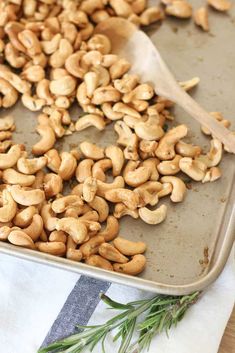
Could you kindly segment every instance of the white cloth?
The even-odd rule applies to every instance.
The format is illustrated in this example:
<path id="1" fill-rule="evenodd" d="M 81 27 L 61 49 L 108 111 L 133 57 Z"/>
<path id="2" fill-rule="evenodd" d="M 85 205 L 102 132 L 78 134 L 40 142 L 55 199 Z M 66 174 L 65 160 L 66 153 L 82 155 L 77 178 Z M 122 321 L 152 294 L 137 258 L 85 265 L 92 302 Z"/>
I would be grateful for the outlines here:
<path id="1" fill-rule="evenodd" d="M 0 254 L 0 346 L 5 353 L 35 353 L 42 343 L 71 291 L 79 278 L 76 274 L 34 263 L 29 262 Z M 197 304 L 190 309 L 178 327 L 171 330 L 169 338 L 162 334 L 154 339 L 150 348 L 150 353 L 216 353 L 222 336 L 234 304 L 235 298 L 235 285 L 234 256 L 231 256 L 220 278 L 204 292 Z M 123 303 L 153 295 L 148 293 L 115 284 L 112 284 L 106 293 L 111 297 Z M 102 323 L 113 314 L 111 310 L 106 310 L 104 304 L 100 302 L 88 323 Z M 115 349 L 112 343 L 112 352 L 115 353 Z M 107 352 L 111 351 L 108 347 L 110 340 L 107 345 Z M 93 352 L 98 353 L 99 349 Z"/>

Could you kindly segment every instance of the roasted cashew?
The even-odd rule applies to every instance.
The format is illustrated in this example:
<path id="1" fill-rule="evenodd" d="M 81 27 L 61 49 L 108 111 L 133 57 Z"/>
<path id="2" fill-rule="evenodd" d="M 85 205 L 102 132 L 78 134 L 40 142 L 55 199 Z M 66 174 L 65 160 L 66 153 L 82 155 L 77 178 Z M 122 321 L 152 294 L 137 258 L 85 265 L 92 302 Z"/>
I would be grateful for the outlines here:
<path id="1" fill-rule="evenodd" d="M 79 183 L 83 183 L 88 177 L 92 176 L 92 168 L 94 164 L 94 161 L 91 159 L 83 159 L 78 165 L 76 169 L 76 178 Z"/>
<path id="2" fill-rule="evenodd" d="M 108 159 L 109 157 L 112 162 L 112 170 L 113 176 L 117 176 L 120 175 L 122 169 L 124 164 L 124 158 L 123 151 L 117 146 L 111 145 L 107 147 L 106 146 L 105 153 L 106 156 Z"/>
<path id="3" fill-rule="evenodd" d="M 69 248 L 67 246 L 66 257 L 67 259 L 79 262 L 82 260 L 82 253 L 79 249 L 75 249 Z"/>
<path id="4" fill-rule="evenodd" d="M 157 169 L 158 163 L 159 165 L 159 160 L 156 158 L 148 158 L 142 162 L 143 167 L 149 168 L 150 172 L 149 180 L 153 181 L 157 181 L 159 178 L 159 174 Z"/>
<path id="5" fill-rule="evenodd" d="M 67 39 L 64 38 L 60 39 L 60 40 L 58 49 L 50 56 L 49 61 L 50 66 L 54 68 L 58 68 L 63 67 L 65 63 L 67 58 L 73 53 L 73 48 L 71 44 Z"/>
<path id="6" fill-rule="evenodd" d="M 230 120 L 224 119 L 223 115 L 219 112 L 210 112 L 210 115 L 220 123 L 226 127 L 229 128 L 231 124 Z M 201 129 L 201 131 L 206 135 L 210 136 L 211 134 L 210 130 L 204 126 L 202 124 Z"/>
<path id="7" fill-rule="evenodd" d="M 36 242 L 35 244 L 37 249 L 41 252 L 42 252 L 57 256 L 62 256 L 64 255 L 66 251 L 66 247 L 64 243 L 62 242 Z"/>
<path id="8" fill-rule="evenodd" d="M 43 220 L 44 227 L 49 231 L 52 231 L 56 229 L 57 217 L 56 219 L 55 214 L 53 211 L 51 207 L 51 204 L 44 204 L 41 209 L 40 214 Z"/>
<path id="9" fill-rule="evenodd" d="M 187 135 L 188 130 L 186 126 L 186 125 L 181 124 L 183 125 L 178 125 L 177 127 L 173 128 L 166 133 L 162 138 L 159 143 L 155 153 L 158 158 L 162 160 L 170 160 L 174 158 L 175 156 L 175 152 L 174 147 L 175 145 L 179 140 Z"/>
<path id="10" fill-rule="evenodd" d="M 6 140 L 2 142 L 0 142 L 0 153 L 5 153 L 10 147 L 11 145 L 12 147 L 13 141 L 11 140 Z"/>
<path id="11" fill-rule="evenodd" d="M 100 34 L 94 34 L 89 40 L 87 44 L 90 51 L 91 50 L 97 50 L 101 52 L 101 54 L 106 55 L 104 54 L 109 54 L 111 50 L 111 44 L 109 39 L 107 36 Z"/>
<path id="12" fill-rule="evenodd" d="M 146 84 L 141 84 L 136 87 L 130 92 L 123 95 L 122 99 L 124 103 L 129 103 L 136 100 L 149 100 L 153 97 L 154 93 L 153 87 L 151 85 L 144 83 Z"/>
<path id="13" fill-rule="evenodd" d="M 60 165 L 61 165 L 61 159 L 59 154 L 57 150 L 55 149 L 51 149 L 46 153 L 44 159 L 45 157 L 46 163 L 48 168 L 52 170 L 53 172 L 58 173 Z M 39 159 L 42 158 L 44 157 L 39 157 Z"/>
<path id="14" fill-rule="evenodd" d="M 71 179 L 75 172 L 77 165 L 77 161 L 76 159 L 71 153 L 67 152 L 62 152 L 61 155 L 61 163 L 59 168 L 58 173 L 63 180 L 67 180 Z"/>
<path id="15" fill-rule="evenodd" d="M 122 58 L 117 60 L 112 64 L 109 69 L 111 78 L 113 80 L 121 78 L 130 68 L 131 66 L 129 62 L 126 59 Z"/>
<path id="16" fill-rule="evenodd" d="M 136 87 L 139 81 L 139 77 L 136 75 L 125 74 L 121 79 L 118 79 L 114 81 L 114 87 L 120 92 L 124 94 L 129 93 Z"/>
<path id="17" fill-rule="evenodd" d="M 17 167 L 18 171 L 24 174 L 30 175 L 34 174 L 46 166 L 47 162 L 47 158 L 44 156 L 42 156 L 42 157 L 30 159 L 25 158 L 27 157 L 22 157 L 18 159 L 17 163 Z"/>
<path id="18" fill-rule="evenodd" d="M 8 22 L 4 28 L 5 32 L 8 36 L 11 43 L 14 47 L 15 48 L 21 52 L 26 53 L 26 49 L 21 43 L 18 38 L 18 34 L 23 30 L 24 30 L 24 25 L 18 22 L 17 22 L 12 21 Z"/>
<path id="19" fill-rule="evenodd" d="M 201 151 L 201 147 L 195 145 L 184 143 L 186 142 L 180 141 L 176 143 L 175 148 L 176 152 L 183 157 L 189 157 L 193 158 L 200 155 Z"/>
<path id="20" fill-rule="evenodd" d="M 112 161 L 109 159 L 101 159 L 94 164 L 93 160 L 92 162 L 93 162 L 92 172 L 92 176 L 97 179 L 104 182 L 106 181 L 106 178 L 105 171 L 111 168 L 112 168 Z M 120 174 L 119 172 L 118 174 Z"/>
<path id="21" fill-rule="evenodd" d="M 133 12 L 132 8 L 130 4 L 124 0 L 110 0 L 109 2 L 111 7 L 112 7 L 114 11 L 116 16 L 121 17 L 128 18 L 126 17 L 130 16 Z"/>
<path id="22" fill-rule="evenodd" d="M 21 186 L 30 186 L 34 183 L 35 179 L 35 176 L 33 175 L 28 175 L 22 174 L 18 172 L 14 169 L 13 168 L 9 168 L 4 170 L 2 175 L 2 179 L 5 183 L 10 184 L 18 184 Z"/>
<path id="23" fill-rule="evenodd" d="M 59 242 L 66 243 L 67 239 L 67 235 L 62 231 L 55 231 L 57 230 L 50 232 L 49 241 L 52 242 Z"/>
<path id="24" fill-rule="evenodd" d="M 200 155 L 197 157 L 196 158 L 197 161 L 200 161 L 206 164 L 207 167 L 212 167 L 217 166 L 220 162 L 222 158 L 223 151 L 222 144 L 218 139 L 212 139 L 210 145 L 210 151 L 206 154 L 208 155 Z"/>
<path id="25" fill-rule="evenodd" d="M 96 179 L 92 177 L 88 177 L 84 182 L 83 187 L 83 199 L 88 203 L 93 201 L 94 200 L 97 189 L 97 181 Z"/>
<path id="26" fill-rule="evenodd" d="M 32 146 L 32 153 L 35 155 L 41 155 L 45 153 L 51 149 L 54 146 L 56 139 L 54 131 L 49 125 L 45 126 L 46 125 L 38 125 L 36 129 L 36 131 L 40 134 L 41 138 L 41 140 Z"/>
<path id="27" fill-rule="evenodd" d="M 118 219 L 126 215 L 128 215 L 132 217 L 133 218 L 137 219 L 139 216 L 138 211 L 137 209 L 133 210 L 129 209 L 125 204 L 121 203 L 117 203 L 116 205 L 115 203 L 114 211 L 113 213 L 114 217 L 118 218 Z"/>
<path id="28" fill-rule="evenodd" d="M 105 241 L 103 236 L 97 235 L 93 237 L 86 242 L 81 245 L 79 249 L 82 252 L 83 258 L 87 258 L 94 254 L 97 254 L 99 249 L 99 246 Z"/>
<path id="29" fill-rule="evenodd" d="M 115 189 L 119 188 L 123 188 L 125 184 L 124 180 L 122 176 L 118 176 L 114 178 L 113 182 L 109 183 L 106 183 L 99 180 L 97 180 L 97 184 L 98 186 L 96 194 L 99 196 L 104 197 L 105 197 L 105 195 L 106 191 Z"/>
<path id="30" fill-rule="evenodd" d="M 101 105 L 102 110 L 105 116 L 106 117 L 111 120 L 113 121 L 118 120 L 123 118 L 123 113 L 117 112 L 114 111 L 112 106 L 111 103 L 106 102 Z"/>
<path id="31" fill-rule="evenodd" d="M 105 198 L 110 201 L 114 203 L 119 203 L 121 202 L 125 204 L 129 209 L 134 210 L 137 208 L 139 200 L 139 198 L 138 194 L 137 194 L 132 191 L 128 189 L 121 188 L 117 188 L 112 190 L 112 189 L 105 192 Z"/>
<path id="32" fill-rule="evenodd" d="M 21 155 L 22 151 L 21 146 L 19 145 L 13 145 L 9 150 L 7 153 L 0 153 L 0 169 L 7 169 L 13 167 L 17 162 Z"/>
<path id="33" fill-rule="evenodd" d="M 155 225 L 161 223 L 165 220 L 167 213 L 167 208 L 165 205 L 161 205 L 161 206 L 154 210 L 149 210 L 148 208 L 144 207 L 139 208 L 139 215 L 142 220 L 146 223 L 148 224 Z"/>
<path id="34" fill-rule="evenodd" d="M 83 78 L 86 72 L 87 72 L 87 68 L 81 67 L 80 62 L 82 58 L 86 52 L 81 50 L 77 52 L 72 54 L 66 59 L 65 63 L 65 67 L 68 72 L 75 77 L 79 78 Z"/>
<path id="35" fill-rule="evenodd" d="M 9 68 L 3 65 L 0 65 L 0 78 L 1 78 L 9 82 L 11 86 L 12 86 L 19 92 L 23 94 L 28 92 L 30 90 L 30 86 L 29 83 L 23 80 L 16 74 L 15 74 L 8 69 Z"/>
<path id="36" fill-rule="evenodd" d="M 5 225 L 1 225 L 0 230 L 0 240 L 2 241 L 6 241 L 8 238 L 8 236 L 12 230 L 12 229 L 11 225 L 12 226 L 11 222 L 7 222 L 9 223 L 2 223 Z"/>
<path id="37" fill-rule="evenodd" d="M 85 141 L 81 143 L 80 146 L 81 151 L 85 157 L 90 159 L 95 160 L 103 159 L 104 157 L 104 149 L 96 145 L 86 141 Z"/>
<path id="38" fill-rule="evenodd" d="M 159 199 L 168 195 L 172 193 L 173 187 L 171 183 L 164 183 L 162 184 L 162 188 L 157 194 L 157 195 Z"/>
<path id="39" fill-rule="evenodd" d="M 47 102 L 43 99 L 37 97 L 36 95 L 32 96 L 31 95 L 30 93 L 24 93 L 21 97 L 22 104 L 27 108 L 32 111 L 38 111 L 42 109 L 42 108 L 46 103 Z"/>
<path id="40" fill-rule="evenodd" d="M 42 49 L 41 50 L 41 45 L 37 37 L 33 31 L 26 29 L 20 32 L 19 31 L 18 38 L 19 40 L 27 50 L 27 53 L 31 56 L 33 57 L 34 56 L 41 53 Z"/>
<path id="41" fill-rule="evenodd" d="M 43 79 L 39 82 L 38 83 L 36 89 L 36 93 L 39 98 L 45 100 L 46 104 L 50 105 L 54 103 L 54 99 L 50 92 L 49 88 L 50 82 L 48 79 Z"/>
<path id="42" fill-rule="evenodd" d="M 196 181 L 202 181 L 204 178 L 206 173 L 207 165 L 203 162 L 205 161 L 197 160 L 192 160 L 194 159 L 187 157 L 185 157 L 180 160 L 179 164 L 181 171 L 188 175 L 191 178 Z"/>
<path id="43" fill-rule="evenodd" d="M 24 232 L 31 237 L 31 239 L 35 242 L 39 237 L 42 232 L 43 228 L 43 222 L 42 217 L 38 214 L 34 214 L 31 222 L 29 226 L 28 227 L 23 229 Z"/>
<path id="44" fill-rule="evenodd" d="M 13 129 L 14 127 L 14 118 L 12 116 L 8 115 L 0 119 L 0 131 L 4 131 Z"/>
<path id="45" fill-rule="evenodd" d="M 161 10 L 159 6 L 153 6 L 155 7 L 150 7 L 143 11 L 141 15 L 140 16 L 140 24 L 144 26 L 150 25 L 151 24 L 157 21 L 165 19 L 164 18 L 164 14 L 162 10 Z"/>
<path id="46" fill-rule="evenodd" d="M 123 254 L 129 256 L 131 256 L 143 253 L 146 251 L 146 244 L 143 242 L 136 242 L 128 240 L 119 236 L 118 237 L 114 239 L 113 243 L 116 248 Z"/>
<path id="47" fill-rule="evenodd" d="M 2 192 L 2 198 L 1 203 L 2 201 L 2 207 L 0 207 L 0 222 L 8 222 L 12 220 L 15 216 L 17 209 L 17 205 L 12 196 L 10 192 L 6 189 L 5 188 Z"/>
<path id="48" fill-rule="evenodd" d="M 51 205 L 52 209 L 55 213 L 61 213 L 65 211 L 67 209 L 71 207 L 78 207 L 83 205 L 83 202 L 81 198 L 77 195 L 68 195 L 59 198 L 53 201 Z"/>
<path id="49" fill-rule="evenodd" d="M 116 102 L 120 101 L 121 97 L 120 92 L 113 87 L 114 86 L 109 85 L 109 86 L 100 87 L 96 89 L 93 93 L 93 96 L 91 102 L 96 105 L 100 105 L 107 102 Z"/>
<path id="50" fill-rule="evenodd" d="M 65 217 L 57 220 L 56 225 L 56 230 L 61 230 L 65 232 L 70 235 L 76 244 L 78 244 L 83 243 L 87 236 L 87 229 L 84 223 L 79 220 L 72 217 Z"/>
<path id="51" fill-rule="evenodd" d="M 173 188 L 172 191 L 170 198 L 172 202 L 182 202 L 185 196 L 187 189 L 185 184 L 180 178 L 172 176 L 165 176 L 161 178 L 161 182 L 164 183 L 171 183 Z"/>
<path id="52" fill-rule="evenodd" d="M 61 138 L 65 134 L 65 130 L 63 126 L 62 125 L 62 113 L 58 110 L 56 109 L 50 114 L 49 119 L 49 123 L 52 129 L 53 129 L 56 136 L 57 137 Z"/>
<path id="53" fill-rule="evenodd" d="M 138 139 L 136 135 L 137 134 L 132 133 L 131 129 L 127 126 L 125 122 L 121 121 L 117 121 L 114 126 L 114 130 L 116 131 L 119 136 L 117 143 L 121 145 L 126 147 L 124 150 L 124 155 L 126 159 L 134 160 L 138 160 L 138 154 L 137 150 L 138 144 Z"/>
<path id="54" fill-rule="evenodd" d="M 112 265 L 109 261 L 105 259 L 101 256 L 97 255 L 91 255 L 90 257 L 85 260 L 85 263 L 91 266 L 98 267 L 107 270 L 111 271 L 113 270 L 113 266 Z"/>
<path id="55" fill-rule="evenodd" d="M 219 168 L 220 167 L 213 167 L 209 169 L 206 173 L 202 181 L 202 183 L 211 182 L 215 181 L 221 177 L 221 172 Z"/>
<path id="56" fill-rule="evenodd" d="M 147 140 L 157 140 L 157 141 L 161 139 L 164 134 L 164 131 L 160 125 L 158 125 L 159 121 L 159 116 L 157 115 L 151 115 L 146 122 L 140 122 L 135 125 L 135 131 L 136 135 L 142 139 Z"/>
<path id="57" fill-rule="evenodd" d="M 145 183 L 134 189 L 134 193 L 135 192 L 138 194 L 139 198 L 139 202 L 138 206 L 141 207 L 143 207 L 147 205 L 148 204 L 152 206 L 156 205 L 158 202 L 159 196 L 159 192 L 161 192 L 162 188 L 162 184 L 156 181 L 149 181 Z"/>
<path id="58" fill-rule="evenodd" d="M 62 37 L 60 33 L 56 33 L 50 40 L 45 40 L 41 41 L 41 43 L 42 49 L 45 54 L 50 55 L 57 51 L 57 50 L 59 47 L 60 41 Z"/>
<path id="59" fill-rule="evenodd" d="M 86 14 L 90 15 L 96 12 L 99 10 L 104 8 L 104 4 L 102 0 L 86 0 L 82 2 L 80 6 L 80 10 L 84 11 Z"/>
<path id="60" fill-rule="evenodd" d="M 35 249 L 35 246 L 33 241 L 30 236 L 29 236 L 23 231 L 19 229 L 20 230 L 13 230 L 9 233 L 8 238 L 8 240 L 11 244 L 24 247 L 31 249 Z"/>
<path id="61" fill-rule="evenodd" d="M 39 170 L 35 175 L 35 180 L 31 187 L 31 188 L 36 189 L 43 189 L 43 185 L 44 181 L 45 173 L 43 170 Z"/>
<path id="62" fill-rule="evenodd" d="M 21 205 L 26 206 L 37 205 L 44 201 L 45 197 L 44 193 L 42 190 L 38 189 L 34 189 L 26 190 L 21 187 L 18 185 L 11 185 L 10 187 L 9 185 L 9 190 L 11 194 L 11 195 L 15 201 L 16 202 Z"/>
<path id="63" fill-rule="evenodd" d="M 56 95 L 57 96 L 68 96 L 72 94 L 75 90 L 76 86 L 76 79 L 73 77 L 69 75 L 67 75 L 65 76 L 55 80 L 52 80 L 50 83 L 49 88 L 52 94 Z"/>
<path id="64" fill-rule="evenodd" d="M 150 178 L 151 170 L 149 167 L 145 166 L 139 166 L 141 162 L 137 161 L 128 161 L 128 162 L 125 167 L 123 173 L 123 177 L 127 185 L 134 187 L 136 187 L 144 183 Z"/>
<path id="65" fill-rule="evenodd" d="M 191 79 L 183 82 L 179 82 L 179 84 L 185 91 L 189 91 L 190 90 L 196 86 L 197 86 L 200 81 L 200 78 L 199 77 L 195 77 Z"/>
<path id="66" fill-rule="evenodd" d="M 192 6 L 185 0 L 173 0 L 171 3 L 167 4 L 166 8 L 165 10 L 166 14 L 179 18 L 186 19 L 191 17 L 192 15 Z"/>
<path id="67" fill-rule="evenodd" d="M 39 65 L 30 65 L 30 66 L 24 69 L 21 73 L 21 77 L 26 80 L 33 83 L 37 83 L 44 79 L 45 77 L 45 72 L 43 68 Z"/>
<path id="68" fill-rule="evenodd" d="M 98 86 L 99 81 L 98 80 L 98 74 L 95 72 L 87 72 L 84 76 L 84 81 L 86 85 L 86 89 L 87 95 L 90 99 L 92 97 L 93 93 Z"/>
<path id="69" fill-rule="evenodd" d="M 162 161 L 157 165 L 157 168 L 160 174 L 165 175 L 173 175 L 177 174 L 180 170 L 179 163 L 182 158 L 180 155 L 175 155 L 175 156 L 172 160 Z"/>
<path id="70" fill-rule="evenodd" d="M 155 151 L 158 145 L 159 144 L 155 141 L 141 140 L 139 144 L 139 148 L 140 152 L 139 152 L 142 159 L 144 159 L 144 160 L 148 158 L 156 156 L 155 155 Z"/>
<path id="71" fill-rule="evenodd" d="M 232 5 L 230 1 L 228 0 L 207 0 L 208 4 L 218 11 L 228 11 L 231 7 Z"/>
<path id="72" fill-rule="evenodd" d="M 92 50 L 87 52 L 82 56 L 81 61 L 81 66 L 87 69 L 87 71 L 90 67 L 94 67 L 94 68 L 99 67 L 100 69 L 100 65 L 102 60 L 102 54 L 97 50 Z M 97 73 L 95 68 L 94 73 L 95 71 L 98 75 L 99 77 L 98 71 Z M 105 69 L 104 72 L 106 71 Z M 93 72 L 93 68 L 92 69 Z"/>
<path id="73" fill-rule="evenodd" d="M 144 255 L 139 254 L 133 256 L 132 260 L 131 260 L 125 264 L 114 263 L 113 266 L 114 271 L 119 272 L 130 275 L 136 275 L 140 273 L 144 270 L 146 263 L 146 259 Z"/>
<path id="74" fill-rule="evenodd" d="M 0 101 L 0 108 L 1 106 L 4 108 L 8 108 L 14 105 L 16 102 L 18 98 L 18 93 L 17 91 L 9 82 L 2 78 L 0 78 L 0 92 L 2 95 L 3 96 Z"/>
<path id="75" fill-rule="evenodd" d="M 110 215 L 109 215 L 106 220 L 106 228 L 100 231 L 99 231 L 98 235 L 103 236 L 105 241 L 107 242 L 113 240 L 117 235 L 119 231 L 119 224 L 117 220 L 114 216 Z"/>
<path id="76" fill-rule="evenodd" d="M 15 216 L 13 220 L 14 225 L 19 227 L 22 228 L 27 227 L 31 222 L 33 217 L 38 211 L 36 207 L 34 206 L 29 206 L 27 207 L 19 210 L 17 214 Z"/>
<path id="77" fill-rule="evenodd" d="M 89 127 L 93 126 L 99 130 L 101 131 L 104 130 L 106 124 L 105 123 L 104 119 L 100 115 L 92 114 L 88 114 L 84 116 L 79 118 L 76 123 L 75 126 L 76 131 L 81 131 Z"/>
<path id="78" fill-rule="evenodd" d="M 108 243 L 102 243 L 99 247 L 99 249 L 98 250 L 100 255 L 104 258 L 108 260 L 120 263 L 127 263 L 129 259 L 120 252 L 112 245 Z"/>
<path id="79" fill-rule="evenodd" d="M 97 211 L 99 215 L 99 222 L 104 222 L 107 218 L 109 214 L 109 208 L 108 204 L 102 197 L 96 196 L 95 196 L 93 200 L 87 204 L 91 207 L 91 208 Z"/>
<path id="80" fill-rule="evenodd" d="M 45 175 L 43 182 L 43 187 L 45 194 L 46 198 L 48 199 L 54 196 L 55 196 L 62 191 L 63 187 L 63 182 L 62 178 L 58 175 L 53 173 L 49 173 Z"/>

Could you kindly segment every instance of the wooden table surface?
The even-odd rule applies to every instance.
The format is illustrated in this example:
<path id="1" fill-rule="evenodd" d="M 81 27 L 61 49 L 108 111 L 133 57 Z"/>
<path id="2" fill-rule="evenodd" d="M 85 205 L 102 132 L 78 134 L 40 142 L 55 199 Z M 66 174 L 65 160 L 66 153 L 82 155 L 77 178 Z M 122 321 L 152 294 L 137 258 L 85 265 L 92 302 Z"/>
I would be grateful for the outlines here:
<path id="1" fill-rule="evenodd" d="M 227 326 L 221 342 L 219 352 L 217 353 L 235 353 L 235 306 Z"/>

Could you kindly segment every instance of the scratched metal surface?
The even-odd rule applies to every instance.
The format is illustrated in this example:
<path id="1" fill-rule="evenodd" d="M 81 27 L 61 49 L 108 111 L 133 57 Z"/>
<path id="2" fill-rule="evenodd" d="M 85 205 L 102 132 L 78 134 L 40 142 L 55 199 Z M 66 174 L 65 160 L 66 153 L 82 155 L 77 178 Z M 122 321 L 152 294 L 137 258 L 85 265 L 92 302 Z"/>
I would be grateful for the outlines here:
<path id="1" fill-rule="evenodd" d="M 232 243 L 232 233 L 235 229 L 233 208 L 234 202 L 234 194 L 231 189 L 234 182 L 234 157 L 226 154 L 221 165 L 223 176 L 218 182 L 205 184 L 191 183 L 192 189 L 188 191 L 185 202 L 175 205 L 164 199 L 158 204 L 166 203 L 169 208 L 166 221 L 159 226 L 150 226 L 141 221 L 126 217 L 121 220 L 121 235 L 134 240 L 143 240 L 148 244 L 146 269 L 137 279 L 89 267 L 89 266 L 11 246 L 1 243 L 0 250 L 6 253 L 98 277 L 115 281 L 157 292 L 180 294 L 205 286 L 216 278 L 222 269 Z M 192 21 L 181 21 L 173 19 L 168 19 L 160 26 L 154 25 L 146 30 L 178 80 L 186 80 L 194 76 L 199 76 L 201 80 L 199 87 L 192 92 L 193 97 L 205 108 L 209 111 L 221 111 L 227 119 L 231 120 L 235 130 L 235 107 L 234 103 L 235 93 L 235 48 L 234 44 L 235 32 L 235 6 L 227 16 L 210 10 L 210 33 L 204 33 L 199 29 L 195 27 Z M 10 110 L 1 112 L 0 116 L 10 113 L 15 117 L 17 129 L 14 138 L 16 142 L 24 142 L 30 151 L 30 146 L 39 139 L 34 130 L 36 123 L 35 114 L 25 108 L 19 103 Z M 60 140 L 58 147 L 65 150 L 78 145 L 82 140 L 88 140 L 104 146 L 114 142 L 115 136 L 111 124 L 103 133 L 91 128 L 82 133 L 77 133 Z M 178 107 L 175 107 L 176 123 L 186 123 L 190 128 L 189 141 L 203 145 L 206 152 L 209 147 L 209 139 L 202 136 L 198 124 Z M 75 119 L 78 114 L 77 108 L 72 108 L 72 115 Z M 200 5 L 200 1 L 190 1 L 194 6 Z M 208 257 L 205 251 L 208 247 Z M 206 264 L 208 258 L 210 262 Z"/>

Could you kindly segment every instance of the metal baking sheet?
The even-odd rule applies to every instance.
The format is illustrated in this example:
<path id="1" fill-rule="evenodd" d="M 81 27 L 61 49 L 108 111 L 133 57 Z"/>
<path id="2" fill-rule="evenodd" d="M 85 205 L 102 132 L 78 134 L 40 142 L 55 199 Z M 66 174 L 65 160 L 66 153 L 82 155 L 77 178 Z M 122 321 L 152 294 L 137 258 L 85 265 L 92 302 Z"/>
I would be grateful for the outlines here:
<path id="1" fill-rule="evenodd" d="M 0 251 L 7 254 L 104 279 L 113 281 L 159 293 L 174 294 L 184 294 L 196 290 L 202 289 L 215 280 L 224 267 L 234 240 L 235 228 L 235 157 L 225 153 L 221 166 L 223 174 L 221 179 L 214 183 L 201 184 L 192 182 L 186 198 L 183 203 L 175 205 L 165 199 L 161 200 L 159 204 L 166 203 L 169 209 L 166 221 L 160 225 L 156 226 L 147 225 L 140 220 L 134 220 L 129 217 L 122 218 L 120 223 L 121 227 L 120 234 L 129 239 L 146 241 L 148 248 L 146 253 L 147 259 L 147 265 L 145 270 L 139 277 L 132 277 L 92 267 L 64 259 L 17 247 L 1 242 Z M 233 131 L 235 127 L 235 108 L 234 103 L 235 71 L 235 48 L 234 44 L 235 28 L 235 7 L 227 15 L 211 10 L 209 19 L 211 29 L 210 33 L 204 33 L 199 29 L 195 27 L 192 21 L 184 20 L 168 19 L 160 26 L 155 24 L 145 30 L 160 51 L 177 79 L 186 80 L 194 76 L 199 76 L 201 80 L 199 87 L 192 92 L 193 97 L 205 108 L 209 111 L 221 111 L 227 119 L 231 120 Z M 14 115 L 17 129 L 13 139 L 17 142 L 25 143 L 29 151 L 32 144 L 38 141 L 38 136 L 35 132 L 36 115 L 28 110 L 19 103 L 10 110 L 0 112 L 0 117 L 10 114 Z M 114 142 L 116 137 L 111 124 L 103 133 L 92 128 L 66 137 L 57 143 L 58 148 L 68 150 L 77 146 L 83 140 L 88 140 L 104 146 Z M 190 133 L 188 141 L 201 144 L 206 152 L 209 147 L 209 139 L 201 135 L 200 126 L 177 106 L 174 110 L 176 117 L 176 123 L 186 123 L 190 128 Z M 75 120 L 78 115 L 78 111 L 75 106 L 71 112 Z M 193 6 L 200 6 L 200 1 L 191 1 Z"/>

